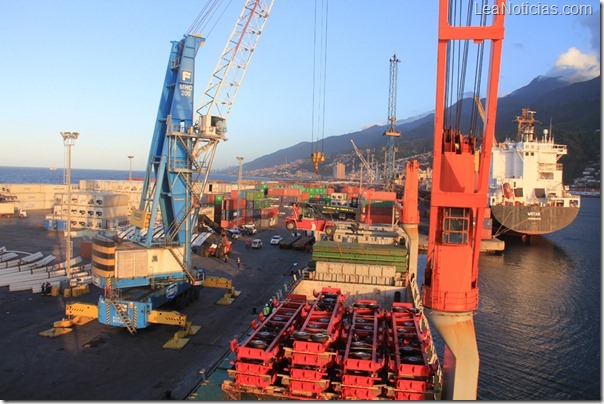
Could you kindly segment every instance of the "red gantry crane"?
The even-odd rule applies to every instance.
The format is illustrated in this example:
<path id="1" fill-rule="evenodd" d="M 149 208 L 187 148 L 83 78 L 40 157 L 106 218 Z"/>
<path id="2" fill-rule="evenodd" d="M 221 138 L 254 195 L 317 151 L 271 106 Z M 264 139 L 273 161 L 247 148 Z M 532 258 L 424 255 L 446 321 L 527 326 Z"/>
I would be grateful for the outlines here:
<path id="1" fill-rule="evenodd" d="M 502 42 L 504 35 L 504 14 L 492 14 L 492 25 L 486 25 L 487 16 L 473 14 L 472 1 L 462 7 L 461 2 L 453 4 L 446 0 L 440 0 L 436 104 L 435 111 L 433 179 L 431 198 L 428 254 L 425 272 L 423 303 L 426 308 L 426 314 L 445 342 L 443 398 L 459 400 L 476 399 L 478 382 L 479 360 L 473 317 L 478 305 L 478 266 L 482 225 L 487 204 L 489 173 L 495 125 Z M 480 113 L 471 99 L 472 116 L 468 120 L 462 113 L 469 55 L 476 55 L 476 71 L 473 80 L 475 95 L 479 95 L 482 82 L 481 68 L 485 44 L 490 48 L 489 72 L 486 76 L 486 118 L 481 146 L 477 144 L 475 124 Z M 504 10 L 505 0 L 495 0 L 498 10 Z M 480 17 L 480 22 L 473 24 L 472 17 Z"/>

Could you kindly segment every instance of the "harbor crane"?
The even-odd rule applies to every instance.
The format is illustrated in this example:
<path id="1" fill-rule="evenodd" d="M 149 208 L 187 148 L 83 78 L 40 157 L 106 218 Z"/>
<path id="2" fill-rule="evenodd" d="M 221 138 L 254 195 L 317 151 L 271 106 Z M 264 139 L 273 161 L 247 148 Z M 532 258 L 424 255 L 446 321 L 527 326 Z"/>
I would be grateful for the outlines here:
<path id="1" fill-rule="evenodd" d="M 478 268 L 482 225 L 487 205 L 491 158 L 495 127 L 502 44 L 504 33 L 504 13 L 492 14 L 492 25 L 487 25 L 487 17 L 481 14 L 479 22 L 472 21 L 471 5 L 453 4 L 447 0 L 440 0 L 435 118 L 434 129 L 433 170 L 427 259 L 423 289 L 423 303 L 427 317 L 436 328 L 445 345 L 444 367 L 444 398 L 448 400 L 476 400 L 478 385 L 479 359 L 473 315 L 478 306 Z M 486 82 L 487 88 L 485 115 L 482 143 L 478 146 L 475 128 L 462 127 L 461 113 L 466 81 L 474 83 L 474 95 L 479 96 L 482 82 Z M 484 48 L 487 43 L 490 49 L 489 70 L 484 81 L 482 74 Z M 471 73 L 469 58 L 476 56 L 474 77 L 468 77 Z M 495 6 L 504 10 L 506 0 L 495 0 Z M 482 113 L 479 109 L 474 116 Z"/>
<path id="2" fill-rule="evenodd" d="M 352 139 L 351 138 L 351 142 L 355 151 L 355 152 L 359 158 L 363 167 L 365 167 L 366 171 L 367 171 L 368 183 L 371 184 L 375 183 L 376 177 L 376 171 L 371 165 L 364 157 Z"/>
<path id="3" fill-rule="evenodd" d="M 192 266 L 191 239 L 198 222 L 199 203 L 203 195 L 218 143 L 226 138 L 226 121 L 247 68 L 272 7 L 274 0 L 246 0 L 243 8 L 206 89 L 199 108 L 194 109 L 195 56 L 206 40 L 195 31 L 200 27 L 194 25 L 181 40 L 172 43 L 150 149 L 139 208 L 133 211 L 130 223 L 137 227 L 132 241 L 113 240 L 97 235 L 93 240 L 93 257 L 92 261 L 93 283 L 105 291 L 99 299 L 97 316 L 100 323 L 126 328 L 132 333 L 153 323 L 186 325 L 186 315 L 175 312 L 162 312 L 156 308 L 169 301 L 175 301 L 178 309 L 198 297 L 202 286 L 208 281 L 203 271 Z M 163 236 L 157 237 L 153 229 L 157 222 L 163 226 Z M 87 307 L 86 314 L 94 311 Z"/>
<path id="4" fill-rule="evenodd" d="M 384 190 L 389 191 L 393 191 L 394 189 L 396 176 L 395 167 L 395 154 L 397 150 L 395 146 L 395 139 L 401 136 L 400 132 L 396 130 L 396 111 L 397 89 L 398 64 L 400 62 L 395 53 L 390 60 L 389 90 L 388 105 L 388 126 L 383 135 L 386 136 L 385 156 L 383 178 Z"/>

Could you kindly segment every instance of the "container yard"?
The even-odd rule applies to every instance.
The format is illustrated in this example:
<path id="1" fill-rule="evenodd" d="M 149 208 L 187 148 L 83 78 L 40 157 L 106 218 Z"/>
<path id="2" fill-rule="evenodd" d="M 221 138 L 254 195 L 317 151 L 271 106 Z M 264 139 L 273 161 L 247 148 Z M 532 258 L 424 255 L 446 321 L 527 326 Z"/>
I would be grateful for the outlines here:
<path id="1" fill-rule="evenodd" d="M 0 287 L 0 304 L 2 308 L 2 332 L 0 338 L 3 345 L 12 347 L 5 355 L 0 368 L 6 376 L 0 388 L 0 396 L 6 400 L 88 400 L 92 398 L 106 400 L 152 400 L 164 398 L 168 392 L 173 399 L 184 399 L 203 378 L 203 370 L 208 369 L 223 356 L 232 339 L 246 332 L 252 320 L 267 302 L 293 280 L 291 271 L 305 266 L 311 256 L 302 251 L 283 250 L 268 243 L 273 234 L 289 234 L 284 228 L 261 230 L 254 236 L 263 240 L 266 247 L 260 250 L 245 249 L 245 239 L 235 240 L 229 262 L 212 257 L 193 256 L 194 264 L 205 269 L 207 275 L 230 278 L 241 294 L 229 307 L 216 304 L 228 290 L 221 288 L 204 288 L 199 300 L 181 310 L 193 324 L 202 327 L 183 350 L 163 349 L 162 345 L 181 329 L 177 326 L 153 325 L 132 335 L 123 327 L 110 327 L 95 321 L 74 328 L 73 332 L 56 338 L 43 338 L 39 333 L 53 328 L 53 323 L 65 317 L 66 305 L 75 302 L 95 304 L 104 291 L 89 283 L 89 293 L 74 297 L 42 295 L 40 287 L 46 280 L 39 281 L 37 290 L 10 291 L 8 287 Z M 3 239 L 11 241 L 6 249 L 55 256 L 57 262 L 64 261 L 66 240 L 61 232 L 44 230 L 39 227 L 46 213 L 42 211 L 33 211 L 26 219 L 7 219 L 2 223 Z M 74 257 L 80 257 L 83 238 L 74 238 Z M 241 270 L 236 265 L 237 257 L 241 258 Z M 173 305 L 168 305 L 164 310 L 177 310 Z M 270 267 L 265 266 L 266 261 L 273 263 Z"/>

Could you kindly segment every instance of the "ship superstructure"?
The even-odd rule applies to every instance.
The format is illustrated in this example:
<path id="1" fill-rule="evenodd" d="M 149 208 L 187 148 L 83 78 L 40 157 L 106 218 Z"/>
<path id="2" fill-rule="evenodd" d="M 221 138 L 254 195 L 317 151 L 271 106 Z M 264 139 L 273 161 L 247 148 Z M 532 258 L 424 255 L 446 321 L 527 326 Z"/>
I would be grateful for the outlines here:
<path id="1" fill-rule="evenodd" d="M 555 143 L 553 134 L 546 129 L 540 138 L 535 134 L 536 112 L 523 107 L 522 115 L 516 118 L 518 125 L 518 136 L 515 141 L 509 138 L 493 147 L 493 155 L 491 169 L 491 180 L 489 192 L 489 202 L 493 217 L 502 227 L 520 234 L 532 235 L 549 233 L 562 229 L 571 223 L 577 215 L 580 207 L 580 197 L 569 193 L 563 182 L 563 166 L 558 161 L 568 153 L 567 146 Z"/>

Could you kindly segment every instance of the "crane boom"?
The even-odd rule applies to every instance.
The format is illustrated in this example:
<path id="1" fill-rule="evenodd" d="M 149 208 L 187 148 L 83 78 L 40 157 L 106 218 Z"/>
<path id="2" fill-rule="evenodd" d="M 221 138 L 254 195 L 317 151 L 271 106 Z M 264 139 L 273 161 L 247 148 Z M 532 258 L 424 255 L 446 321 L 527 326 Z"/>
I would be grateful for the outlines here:
<path id="1" fill-rule="evenodd" d="M 374 183 L 376 176 L 376 175 L 375 171 L 363 156 L 362 154 L 352 139 L 351 138 L 351 142 L 355 151 L 355 152 L 360 159 L 362 164 L 365 168 L 367 171 L 369 179 L 369 184 Z"/>
<path id="2" fill-rule="evenodd" d="M 198 126 L 201 134 L 206 136 L 217 137 L 224 140 L 227 129 L 225 122 L 229 114 L 255 49 L 271 10 L 274 0 L 247 0 L 212 74 L 196 111 L 199 116 Z"/>

